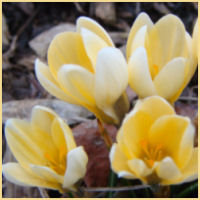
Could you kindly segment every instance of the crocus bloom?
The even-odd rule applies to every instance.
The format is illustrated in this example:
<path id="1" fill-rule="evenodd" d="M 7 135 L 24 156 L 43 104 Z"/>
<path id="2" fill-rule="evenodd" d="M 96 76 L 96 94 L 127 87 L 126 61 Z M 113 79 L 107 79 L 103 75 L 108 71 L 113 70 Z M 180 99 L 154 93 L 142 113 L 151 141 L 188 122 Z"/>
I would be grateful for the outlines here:
<path id="1" fill-rule="evenodd" d="M 172 103 L 179 97 L 182 91 L 192 77 L 197 67 L 197 54 L 194 54 L 196 46 L 192 40 L 191 36 L 187 33 L 183 24 L 179 18 L 174 15 L 170 14 L 163 17 L 156 23 L 154 24 L 146 13 L 141 13 L 134 22 L 130 32 L 127 44 L 127 53 L 129 76 L 129 83 L 131 87 L 139 96 L 141 98 L 154 95 L 158 95 L 163 97 Z"/>
<path id="2" fill-rule="evenodd" d="M 128 111 L 129 105 L 125 91 L 128 84 L 128 71 L 125 59 L 120 51 L 114 45 L 110 37 L 102 27 L 98 23 L 91 19 L 86 17 L 80 17 L 77 21 L 77 32 L 64 32 L 57 35 L 50 44 L 48 51 L 48 63 L 49 67 L 45 64 L 38 60 L 37 59 L 35 64 L 36 68 L 36 74 L 38 79 L 44 88 L 53 95 L 62 100 L 85 107 L 96 115 L 100 120 L 111 123 L 119 123 L 120 119 Z"/>
<path id="3" fill-rule="evenodd" d="M 69 189 L 75 189 L 74 184 L 85 175 L 88 158 L 82 146 L 77 147 L 73 137 L 73 135 L 68 125 L 51 110 L 45 107 L 37 106 L 33 108 L 32 113 L 31 122 L 18 119 L 10 119 L 6 122 L 5 131 L 6 140 L 13 154 L 18 162 L 10 162 L 3 165 L 3 173 L 6 178 L 13 183 L 24 186 L 35 186 L 53 189 L 63 192 Z"/>
<path id="4" fill-rule="evenodd" d="M 162 185 L 175 184 L 191 181 L 197 178 L 198 166 L 198 149 L 193 147 L 194 139 L 194 128 L 189 118 L 176 115 L 172 106 L 164 99 L 158 96 L 152 96 L 138 101 L 133 109 L 126 117 L 117 135 L 117 143 L 113 144 L 110 154 L 110 159 L 113 170 L 117 173 L 119 177 L 123 177 L 133 179 L 140 179 L 143 183 L 150 184 L 164 184 Z"/>

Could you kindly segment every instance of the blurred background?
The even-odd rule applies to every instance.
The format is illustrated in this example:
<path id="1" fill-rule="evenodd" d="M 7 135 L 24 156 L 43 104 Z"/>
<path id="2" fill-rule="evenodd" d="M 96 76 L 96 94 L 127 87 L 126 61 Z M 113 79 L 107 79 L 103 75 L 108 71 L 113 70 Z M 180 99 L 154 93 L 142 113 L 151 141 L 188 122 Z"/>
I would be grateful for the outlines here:
<path id="1" fill-rule="evenodd" d="M 187 31 L 191 34 L 197 17 L 198 9 L 197 3 L 156 3 L 158 2 L 150 3 L 117 3 L 113 2 L 103 3 L 80 3 L 76 2 L 72 3 L 14 3 L 3 3 L 3 29 L 3 55 L 2 78 L 3 126 L 6 120 L 11 117 L 29 117 L 32 105 L 40 104 L 48 106 L 60 113 L 65 118 L 70 118 L 72 125 L 79 123 L 84 119 L 91 116 L 92 114 L 81 108 L 69 107 L 65 106 L 45 91 L 36 79 L 34 71 L 34 62 L 37 57 L 46 62 L 46 55 L 49 43 L 56 34 L 63 31 L 74 31 L 76 19 L 80 16 L 88 16 L 96 20 L 108 31 L 117 47 L 119 47 L 125 55 L 125 46 L 130 28 L 138 14 L 143 11 L 147 13 L 151 18 L 155 22 L 163 16 L 167 14 L 172 13 L 180 17 L 185 25 Z M 198 82 L 198 74 L 196 70 L 194 77 L 184 91 L 180 100 L 176 102 L 176 108 L 177 112 L 183 115 L 187 115 L 193 120 L 197 120 L 196 116 L 197 112 Z M 3 197 L 41 197 L 41 192 L 36 188 L 25 188 L 14 185 L 8 182 L 3 177 Z M 4 133 L 2 134 L 3 148 L 3 162 L 7 162 L 14 159 L 5 143 Z M 196 192 L 192 192 L 189 197 L 197 197 L 197 189 Z M 58 194 L 50 193 L 50 197 L 58 197 Z M 66 116 L 69 111 L 72 116 Z M 181 187 L 175 190 L 181 191 Z M 137 97 L 132 94 L 133 99 Z"/>

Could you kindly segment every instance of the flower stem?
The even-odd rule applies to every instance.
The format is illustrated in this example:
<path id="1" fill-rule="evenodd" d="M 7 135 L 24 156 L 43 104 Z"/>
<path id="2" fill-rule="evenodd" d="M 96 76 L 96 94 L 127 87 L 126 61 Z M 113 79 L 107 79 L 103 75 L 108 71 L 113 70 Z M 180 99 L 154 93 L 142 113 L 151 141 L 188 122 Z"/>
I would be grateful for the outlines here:
<path id="1" fill-rule="evenodd" d="M 97 118 L 98 125 L 100 132 L 100 133 L 104 140 L 106 145 L 108 148 L 109 150 L 111 148 L 112 144 L 112 140 L 109 135 L 105 128 L 104 127 L 102 122 L 98 119 Z"/>
<path id="2" fill-rule="evenodd" d="M 73 194 L 71 193 L 73 192 L 68 192 L 68 196 L 71 198 L 74 198 Z"/>
<path id="3" fill-rule="evenodd" d="M 166 186 L 156 185 L 152 185 L 151 188 L 154 194 L 154 197 L 157 198 L 162 198 L 160 197 L 165 198 L 166 198 L 170 196 L 170 186 Z"/>
<path id="4" fill-rule="evenodd" d="M 116 174 L 111 170 L 110 169 L 109 182 L 108 186 L 111 187 L 115 186 L 116 178 Z M 108 198 L 112 198 L 113 196 L 113 191 L 109 191 L 108 196 Z"/>

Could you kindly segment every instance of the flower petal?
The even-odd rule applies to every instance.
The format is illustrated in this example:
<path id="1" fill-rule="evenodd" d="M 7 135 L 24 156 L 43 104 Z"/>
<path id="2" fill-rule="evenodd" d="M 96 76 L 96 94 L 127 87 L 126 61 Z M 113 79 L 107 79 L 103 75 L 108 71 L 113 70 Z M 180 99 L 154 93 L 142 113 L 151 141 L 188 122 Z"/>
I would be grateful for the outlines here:
<path id="1" fill-rule="evenodd" d="M 85 176 L 88 159 L 87 155 L 84 150 L 82 146 L 80 146 L 70 151 L 67 156 L 67 169 L 65 173 L 64 178 L 63 188 L 68 188 L 70 187 L 80 179 L 84 177 Z"/>
<path id="2" fill-rule="evenodd" d="M 80 33 L 82 28 L 85 28 L 91 31 L 97 35 L 105 41 L 108 45 L 109 46 L 114 46 L 114 45 L 111 38 L 110 37 L 101 25 L 100 25 L 94 20 L 90 18 L 83 16 L 85 17 L 79 17 L 76 23 L 77 27 L 77 32 L 79 32 Z"/>
<path id="3" fill-rule="evenodd" d="M 184 181 L 190 181 L 194 180 L 198 178 L 198 148 L 194 148 L 193 151 L 193 153 L 192 153 L 190 161 L 189 161 L 187 166 L 183 169 L 182 173 L 184 178 Z"/>
<path id="4" fill-rule="evenodd" d="M 95 72 L 95 68 L 97 56 L 99 51 L 103 48 L 109 46 L 103 39 L 94 33 L 87 29 L 83 28 L 81 28 L 81 33 L 83 40 L 84 46 L 88 56 L 90 59 L 93 66 Z"/>
<path id="5" fill-rule="evenodd" d="M 190 122 L 188 118 L 176 115 L 165 115 L 156 120 L 149 131 L 148 136 L 149 134 L 149 141 L 153 147 L 159 144 L 162 146 L 162 147 L 167 153 L 169 155 L 176 161 L 177 161 L 177 157 L 179 153 L 180 144 L 186 130 Z"/>
<path id="6" fill-rule="evenodd" d="M 124 92 L 128 84 L 128 72 L 126 62 L 122 54 L 118 49 L 110 47 L 108 47 L 101 50 L 98 55 L 96 67 L 95 82 L 95 98 L 97 106 L 101 109 L 109 115 L 111 114 L 109 112 L 107 113 L 106 110 L 107 109 L 113 105 Z"/>
<path id="7" fill-rule="evenodd" d="M 127 48 L 127 59 L 129 59 L 130 55 L 131 57 L 132 50 L 132 46 L 133 42 L 135 39 L 136 34 L 137 34 L 139 29 L 142 29 L 140 28 L 146 25 L 148 30 L 149 30 L 153 27 L 153 23 L 149 17 L 146 13 L 142 12 L 136 19 L 134 23 L 135 24 L 133 24 L 128 37 Z"/>
<path id="8" fill-rule="evenodd" d="M 31 173 L 24 170 L 19 164 L 15 163 L 6 163 L 8 164 L 3 164 L 2 168 L 3 174 L 9 181 L 18 185 L 25 186 L 35 186 L 42 187 L 59 190 L 60 188 L 61 190 L 61 184 L 60 184 L 57 182 L 50 182 L 35 175 Z"/>
<path id="9" fill-rule="evenodd" d="M 198 28 L 199 30 L 198 25 L 198 20 L 196 20 L 196 21 L 193 32 L 192 41 L 192 45 L 194 56 L 195 54 L 197 58 L 198 56 L 198 32 L 199 32 Z"/>
<path id="10" fill-rule="evenodd" d="M 140 152 L 141 146 L 140 142 L 148 136 L 148 131 L 152 125 L 153 121 L 153 120 L 151 117 L 151 115 L 143 111 L 137 111 L 129 117 L 123 125 L 123 130 L 122 128 L 123 134 L 123 140 L 125 145 L 128 149 L 129 153 L 131 154 L 131 158 L 139 156 Z"/>
<path id="11" fill-rule="evenodd" d="M 70 64 L 62 66 L 58 73 L 58 76 L 59 82 L 63 87 L 67 91 L 79 102 L 80 102 L 80 105 L 84 104 L 95 105 L 94 94 L 94 77 L 92 73 L 85 69 L 80 66 L 76 65 L 71 65 Z"/>
<path id="12" fill-rule="evenodd" d="M 135 113 L 133 112 L 139 111 L 143 111 L 147 113 L 151 116 L 154 121 L 161 117 L 162 116 L 166 115 L 170 115 L 175 114 L 173 107 L 164 99 L 158 96 L 151 96 L 153 97 L 148 97 L 142 100 L 138 100 L 133 110 L 129 113 L 124 121 L 124 123 Z"/>
<path id="13" fill-rule="evenodd" d="M 50 109 L 46 107 L 37 105 L 32 109 L 31 118 L 31 125 L 34 127 L 38 127 L 43 133 L 47 134 L 46 137 L 49 136 L 50 136 L 51 126 L 52 123 L 57 116 L 58 118 L 58 115 Z M 34 134 L 36 134 L 35 132 Z"/>
<path id="14" fill-rule="evenodd" d="M 117 144 L 115 144 L 117 143 L 113 144 L 112 149 L 111 147 L 110 154 L 109 154 L 112 170 L 115 171 L 118 175 L 118 177 L 133 178 L 135 178 L 135 176 L 130 170 L 128 166 L 128 160 L 122 152 Z"/>
<path id="15" fill-rule="evenodd" d="M 187 165 L 191 158 L 193 150 L 195 133 L 195 129 L 193 125 L 191 124 L 193 123 L 190 123 L 185 131 L 185 132 L 182 138 L 179 149 L 178 159 L 177 163 L 179 163 L 179 164 L 182 168 L 186 166 L 184 165 Z"/>
<path id="16" fill-rule="evenodd" d="M 43 157 L 42 150 L 42 149 L 38 143 L 34 140 L 32 136 L 33 134 L 28 122 L 22 120 L 14 119 L 8 119 L 6 123 L 5 130 L 5 134 L 8 145 L 16 159 L 19 161 L 22 166 L 27 167 L 29 163 L 40 164 L 40 165 L 44 164 L 45 161 Z"/>
<path id="17" fill-rule="evenodd" d="M 130 58 L 129 63 L 128 61 L 129 79 L 129 83 L 132 89 L 142 98 L 149 96 L 156 95 L 157 93 L 151 77 L 148 64 L 147 55 L 145 49 L 142 47 L 138 47 L 140 48 L 137 48 Z"/>
<path id="18" fill-rule="evenodd" d="M 146 164 L 145 164 L 143 160 L 135 158 L 133 159 L 128 161 L 128 165 L 130 168 L 137 176 L 139 178 L 145 177 L 151 174 L 152 173 L 152 169 L 148 168 Z"/>
<path id="19" fill-rule="evenodd" d="M 169 100 L 176 94 L 181 87 L 184 82 L 186 65 L 185 62 L 186 60 L 183 58 L 175 58 L 165 65 L 155 78 L 153 82 L 159 95 Z"/>
<path id="20" fill-rule="evenodd" d="M 51 73 L 48 66 L 43 63 L 38 59 L 37 59 L 35 63 L 35 69 L 36 75 L 41 85 L 51 94 L 64 101 L 66 101 L 70 103 L 76 104 L 76 101 L 71 97 L 65 93 L 63 91 L 60 87 L 58 83 L 54 78 Z"/>
<path id="21" fill-rule="evenodd" d="M 47 167 L 44 166 L 30 165 L 30 167 L 34 174 L 35 174 L 42 179 L 52 183 L 58 183 L 62 184 L 63 182 L 64 177 L 58 174 L 51 169 Z"/>
<path id="22" fill-rule="evenodd" d="M 154 64 L 158 66 L 160 69 L 165 65 L 171 60 L 176 57 L 182 57 L 186 56 L 187 52 L 187 47 L 185 35 L 185 30 L 184 25 L 179 18 L 174 15 L 170 14 L 167 15 L 163 17 L 154 25 L 149 34 L 149 49 L 151 49 L 151 56 Z"/>
<path id="23" fill-rule="evenodd" d="M 163 159 L 158 165 L 156 169 L 157 174 L 161 179 L 165 179 L 162 182 L 164 185 L 166 180 L 169 181 L 170 179 L 170 181 L 178 179 L 181 175 L 181 172 L 180 171 L 174 162 L 171 157 L 167 157 Z"/>
<path id="24" fill-rule="evenodd" d="M 130 48 L 131 48 L 131 56 L 133 52 L 139 47 L 145 47 L 145 43 L 147 35 L 147 25 L 145 25 L 141 27 L 137 32 L 132 42 L 132 44 Z"/>
<path id="25" fill-rule="evenodd" d="M 55 143 L 58 149 L 66 147 L 66 152 L 68 152 L 75 148 L 76 148 L 76 144 L 71 130 L 67 124 L 65 124 L 63 120 L 59 118 L 56 118 L 53 123 L 51 132 L 53 140 Z"/>
<path id="26" fill-rule="evenodd" d="M 55 79 L 57 79 L 57 73 L 61 67 L 65 64 L 75 64 L 83 66 L 86 70 L 93 71 L 93 69 L 89 59 L 86 54 L 81 36 L 79 33 L 69 32 L 65 32 L 59 34 L 55 36 L 49 47 L 48 52 L 48 63 L 50 67 L 50 70 Z"/>

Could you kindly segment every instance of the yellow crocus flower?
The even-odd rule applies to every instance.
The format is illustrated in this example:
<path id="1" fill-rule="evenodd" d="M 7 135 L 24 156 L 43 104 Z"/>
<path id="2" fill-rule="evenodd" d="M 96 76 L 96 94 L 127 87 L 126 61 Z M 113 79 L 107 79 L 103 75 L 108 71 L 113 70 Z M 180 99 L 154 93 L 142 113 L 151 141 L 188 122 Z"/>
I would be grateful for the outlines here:
<path id="1" fill-rule="evenodd" d="M 45 64 L 38 60 L 36 60 L 35 67 L 37 77 L 41 84 L 48 92 L 62 100 L 85 107 L 92 112 L 102 121 L 110 123 L 118 123 L 129 109 L 129 105 L 125 91 L 128 84 L 128 71 L 125 59 L 120 51 L 114 45 L 110 37 L 102 27 L 95 21 L 87 17 L 80 17 L 77 21 L 77 32 L 64 32 L 57 35 L 55 37 L 51 43 L 48 50 L 48 63 L 49 67 Z"/>
<path id="2" fill-rule="evenodd" d="M 82 146 L 77 147 L 71 130 L 57 114 L 48 108 L 40 106 L 35 106 L 32 111 L 31 121 L 27 121 L 18 119 L 10 119 L 6 122 L 5 131 L 6 139 L 10 149 L 18 162 L 11 162 L 4 164 L 2 168 L 3 174 L 10 182 L 23 186 L 34 186 L 53 189 L 62 192 L 66 191 L 69 189 L 75 190 L 74 185 L 77 181 L 85 176 L 88 158 Z"/>
<path id="3" fill-rule="evenodd" d="M 131 87 L 139 96 L 141 98 L 154 95 L 159 95 L 166 99 L 172 103 L 177 100 L 181 93 L 192 77 L 197 67 L 197 54 L 194 54 L 197 42 L 193 42 L 191 36 L 186 31 L 184 25 L 179 18 L 174 15 L 169 14 L 161 18 L 158 22 L 154 24 L 146 13 L 141 13 L 136 19 L 132 27 L 128 38 L 127 47 L 127 53 L 129 76 L 129 83 Z M 197 33 L 195 37 L 197 39 Z"/>
<path id="4" fill-rule="evenodd" d="M 173 184 L 177 184 L 190 181 L 197 179 L 198 165 L 198 149 L 192 145 L 194 145 L 194 128 L 189 118 L 176 115 L 172 106 L 164 99 L 158 96 L 152 96 L 138 101 L 132 111 L 126 116 L 120 129 L 117 135 L 117 143 L 113 144 L 110 154 L 110 158 L 112 169 L 121 177 L 133 179 L 140 179 L 143 183 L 152 184 L 159 184 L 164 185 Z"/>

